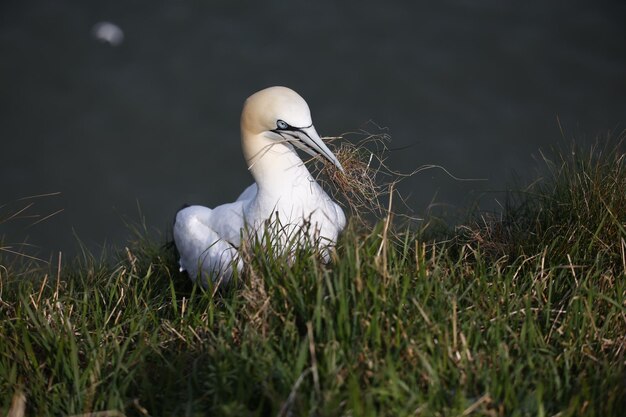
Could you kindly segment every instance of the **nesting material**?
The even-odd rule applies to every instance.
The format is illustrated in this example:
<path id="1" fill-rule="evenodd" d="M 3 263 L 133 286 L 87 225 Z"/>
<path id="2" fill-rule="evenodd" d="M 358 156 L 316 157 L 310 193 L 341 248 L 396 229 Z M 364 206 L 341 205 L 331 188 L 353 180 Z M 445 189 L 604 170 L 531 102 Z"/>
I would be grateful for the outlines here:
<path id="1" fill-rule="evenodd" d="M 352 216 L 363 221 L 369 213 L 379 218 L 387 213 L 388 209 L 386 202 L 396 183 L 405 176 L 390 169 L 385 163 L 389 148 L 390 137 L 387 133 L 373 134 L 363 132 L 346 134 L 336 137 L 323 138 L 335 155 L 343 167 L 345 172 L 341 172 L 332 164 L 318 159 L 318 181 L 324 183 L 334 199 L 339 201 L 350 210 Z"/>

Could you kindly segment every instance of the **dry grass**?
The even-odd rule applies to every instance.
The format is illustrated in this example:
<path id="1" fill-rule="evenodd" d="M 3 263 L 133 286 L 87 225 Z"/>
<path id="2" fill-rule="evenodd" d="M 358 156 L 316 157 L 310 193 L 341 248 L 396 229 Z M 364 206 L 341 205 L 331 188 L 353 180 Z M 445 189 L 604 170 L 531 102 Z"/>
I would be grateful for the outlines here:
<path id="1" fill-rule="evenodd" d="M 333 198 L 349 209 L 351 217 L 364 222 L 368 215 L 372 215 L 379 219 L 387 214 L 388 206 L 387 202 L 397 183 L 409 175 L 403 174 L 392 170 L 386 163 L 389 151 L 390 136 L 385 133 L 373 134 L 364 132 L 349 133 L 336 137 L 330 137 L 324 138 L 343 167 L 345 172 L 339 171 L 330 161 L 323 161 L 318 167 L 318 174 L 316 179 L 325 186 Z"/>
<path id="2" fill-rule="evenodd" d="M 380 221 L 389 222 L 391 218 L 404 218 L 410 222 L 423 219 L 415 217 L 406 201 L 406 197 L 398 192 L 398 184 L 405 179 L 429 170 L 440 170 L 455 181 L 485 181 L 479 178 L 461 178 L 455 175 L 447 168 L 436 164 L 423 164 L 408 172 L 401 172 L 393 169 L 386 163 L 391 151 L 391 136 L 379 127 L 379 133 L 371 133 L 365 130 L 346 133 L 339 136 L 323 138 L 344 168 L 344 172 L 339 171 L 328 159 L 314 158 L 316 165 L 316 179 L 332 197 L 347 209 L 352 220 L 365 227 Z"/>

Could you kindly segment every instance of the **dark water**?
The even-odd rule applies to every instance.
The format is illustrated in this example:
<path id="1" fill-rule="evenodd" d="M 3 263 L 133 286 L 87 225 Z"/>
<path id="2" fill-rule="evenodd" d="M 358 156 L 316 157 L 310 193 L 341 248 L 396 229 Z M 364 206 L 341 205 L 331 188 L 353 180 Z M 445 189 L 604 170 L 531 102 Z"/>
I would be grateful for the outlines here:
<path id="1" fill-rule="evenodd" d="M 165 232 L 175 211 L 185 202 L 212 206 L 232 199 L 251 181 L 240 153 L 238 117 L 243 100 L 255 90 L 275 84 L 290 86 L 307 98 L 318 132 L 329 136 L 363 127 L 369 119 L 389 129 L 393 147 L 410 147 L 393 153 L 389 161 L 394 169 L 409 171 L 423 164 L 440 164 L 459 177 L 489 179 L 483 182 L 454 180 L 438 171 L 427 171 L 404 182 L 402 189 L 417 215 L 424 214 L 432 201 L 452 211 L 466 206 L 486 190 L 503 190 L 514 171 L 531 177 L 532 154 L 562 141 L 557 116 L 567 136 L 590 139 L 609 130 L 622 131 L 626 116 L 626 7 L 619 1 L 500 2 L 496 1 L 382 2 L 182 1 L 4 1 L 0 6 L 0 169 L 2 184 L 0 218 L 28 204 L 19 197 L 60 191 L 61 195 L 37 199 L 23 214 L 47 215 L 63 208 L 61 213 L 31 227 L 36 217 L 0 223 L 0 232 L 9 243 L 26 240 L 41 247 L 39 253 L 74 250 L 77 234 L 92 250 L 104 242 L 123 244 L 128 235 L 123 218 L 138 219 L 138 204 L 149 226 Z M 112 21 L 124 31 L 124 42 L 117 46 L 99 42 L 90 33 L 99 21 Z M 497 194 L 486 194 L 481 201 L 492 207 Z"/>

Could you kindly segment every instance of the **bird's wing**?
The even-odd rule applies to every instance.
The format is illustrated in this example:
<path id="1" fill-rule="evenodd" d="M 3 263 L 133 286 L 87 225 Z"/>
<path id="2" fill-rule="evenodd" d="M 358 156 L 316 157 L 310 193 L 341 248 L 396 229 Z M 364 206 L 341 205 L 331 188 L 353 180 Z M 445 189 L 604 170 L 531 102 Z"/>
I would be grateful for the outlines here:
<path id="1" fill-rule="evenodd" d="M 253 199 L 256 196 L 258 188 L 256 183 L 253 183 L 245 189 L 237 199 L 236 201 L 240 202 L 241 201 L 249 201 Z"/>
<path id="2" fill-rule="evenodd" d="M 202 206 L 191 206 L 177 212 L 173 233 L 174 238 L 180 257 L 181 270 L 186 270 L 193 281 L 200 277 L 205 287 L 211 279 L 215 282 L 219 280 L 227 281 L 232 277 L 233 267 L 237 267 L 236 262 L 238 262 L 237 249 L 232 242 L 220 233 L 220 219 L 216 217 L 216 211 Z M 221 219 L 226 223 L 229 219 Z M 223 205 L 218 208 L 223 210 Z"/>

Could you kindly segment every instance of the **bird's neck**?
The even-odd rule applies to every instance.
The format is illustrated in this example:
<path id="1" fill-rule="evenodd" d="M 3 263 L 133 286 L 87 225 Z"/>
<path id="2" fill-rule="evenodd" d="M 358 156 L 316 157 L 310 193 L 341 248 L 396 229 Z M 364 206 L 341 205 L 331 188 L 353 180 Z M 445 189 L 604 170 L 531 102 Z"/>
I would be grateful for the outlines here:
<path id="1" fill-rule="evenodd" d="M 311 175 L 303 162 L 296 153 L 292 146 L 274 141 L 259 135 L 253 136 L 243 134 L 242 139 L 243 152 L 249 170 L 254 178 L 260 194 L 267 196 L 274 196 L 278 197 L 282 194 L 292 193 L 295 186 L 309 181 Z"/>

